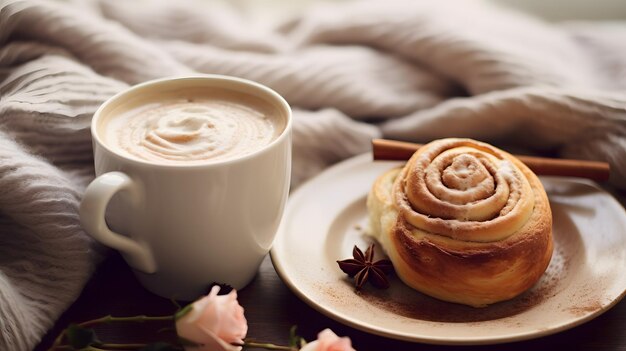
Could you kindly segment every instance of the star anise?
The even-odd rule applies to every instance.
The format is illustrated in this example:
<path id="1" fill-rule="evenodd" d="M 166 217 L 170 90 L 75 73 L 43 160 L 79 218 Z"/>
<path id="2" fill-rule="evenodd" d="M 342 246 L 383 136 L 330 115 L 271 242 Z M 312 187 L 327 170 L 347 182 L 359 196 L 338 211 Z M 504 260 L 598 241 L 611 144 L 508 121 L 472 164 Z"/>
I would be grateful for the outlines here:
<path id="1" fill-rule="evenodd" d="M 361 289 L 368 280 L 374 286 L 385 289 L 389 287 L 390 285 L 386 275 L 393 271 L 393 267 L 391 261 L 387 259 L 382 259 L 374 262 L 374 244 L 371 244 L 365 252 L 365 254 L 355 245 L 353 249 L 353 258 L 342 260 L 337 262 L 341 270 L 350 276 L 355 278 L 355 285 L 357 289 Z"/>

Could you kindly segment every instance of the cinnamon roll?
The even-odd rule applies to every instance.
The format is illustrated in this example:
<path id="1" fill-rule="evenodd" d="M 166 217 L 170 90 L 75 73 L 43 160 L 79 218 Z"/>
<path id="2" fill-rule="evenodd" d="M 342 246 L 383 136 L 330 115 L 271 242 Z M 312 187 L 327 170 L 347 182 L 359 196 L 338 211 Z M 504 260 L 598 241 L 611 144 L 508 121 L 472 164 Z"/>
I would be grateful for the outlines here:
<path id="1" fill-rule="evenodd" d="M 367 200 L 371 234 L 376 237 L 390 258 L 399 277 L 408 285 L 421 292 L 442 300 L 479 307 L 513 298 L 536 283 L 548 266 L 553 251 L 551 211 L 546 193 L 537 176 L 514 156 L 488 144 L 469 139 L 442 139 L 430 143 L 420 148 L 402 168 L 393 169 L 383 174 L 375 181 Z"/>

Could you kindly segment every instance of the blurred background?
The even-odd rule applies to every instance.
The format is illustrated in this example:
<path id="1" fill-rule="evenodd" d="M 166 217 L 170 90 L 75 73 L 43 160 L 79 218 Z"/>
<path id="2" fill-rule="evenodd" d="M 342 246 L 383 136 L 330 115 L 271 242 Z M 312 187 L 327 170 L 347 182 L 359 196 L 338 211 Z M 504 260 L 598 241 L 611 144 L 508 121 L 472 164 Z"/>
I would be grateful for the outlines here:
<path id="1" fill-rule="evenodd" d="M 542 0 L 477 0 L 497 3 L 523 11 L 551 21 L 588 20 L 615 20 L 626 19 L 626 0 L 552 0 L 548 1 Z M 313 3 L 347 1 L 351 0 L 222 0 L 235 6 L 254 19 L 266 24 L 282 20 L 289 16 L 303 11 Z"/>

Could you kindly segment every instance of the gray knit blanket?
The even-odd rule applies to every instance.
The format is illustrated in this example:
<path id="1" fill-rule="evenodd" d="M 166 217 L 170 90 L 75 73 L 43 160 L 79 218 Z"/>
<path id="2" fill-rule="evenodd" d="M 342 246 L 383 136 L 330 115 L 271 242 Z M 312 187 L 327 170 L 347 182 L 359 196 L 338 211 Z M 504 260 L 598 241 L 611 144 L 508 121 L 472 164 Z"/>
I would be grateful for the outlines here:
<path id="1" fill-rule="evenodd" d="M 207 1 L 117 1 L 45 2 L 0 0 L 0 350 L 31 350 L 66 308 L 76 299 L 103 255 L 103 248 L 87 237 L 81 228 L 77 212 L 82 193 L 93 176 L 90 118 L 105 99 L 133 84 L 155 78 L 196 73 L 212 73 L 239 76 L 268 85 L 284 96 L 294 108 L 293 179 L 295 186 L 335 162 L 368 151 L 371 138 L 383 137 L 424 142 L 440 137 L 463 136 L 517 148 L 566 157 L 608 161 L 613 168 L 612 185 L 626 189 L 626 26 L 622 23 L 583 23 L 551 24 L 482 2 L 373 1 L 345 2 L 311 8 L 302 15 L 276 27 L 260 26 L 234 9 Z"/>

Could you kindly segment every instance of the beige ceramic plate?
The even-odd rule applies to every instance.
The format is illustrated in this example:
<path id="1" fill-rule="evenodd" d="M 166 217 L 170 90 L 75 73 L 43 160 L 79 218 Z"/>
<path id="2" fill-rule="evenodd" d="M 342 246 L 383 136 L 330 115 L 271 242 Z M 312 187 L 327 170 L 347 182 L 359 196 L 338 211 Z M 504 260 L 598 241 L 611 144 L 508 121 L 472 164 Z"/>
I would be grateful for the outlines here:
<path id="1" fill-rule="evenodd" d="M 366 224 L 365 200 L 371 184 L 378 175 L 399 163 L 389 162 L 371 162 L 371 155 L 365 154 L 348 160 L 331 168 L 298 189 L 291 197 L 271 254 L 275 268 L 285 283 L 304 301 L 327 316 L 358 329 L 387 337 L 411 341 L 441 344 L 489 344 L 534 338 L 562 331 L 594 318 L 614 305 L 624 296 L 626 289 L 626 234 L 626 213 L 620 204 L 610 195 L 589 182 L 560 178 L 542 179 L 550 199 L 554 218 L 555 251 L 547 272 L 533 288 L 515 299 L 480 309 L 439 301 L 412 290 L 395 277 L 391 279 L 392 288 L 380 291 L 368 285 L 360 292 L 356 292 L 350 279 L 339 270 L 335 260 L 349 257 L 355 244 L 364 249 L 371 240 L 364 235 Z"/>

